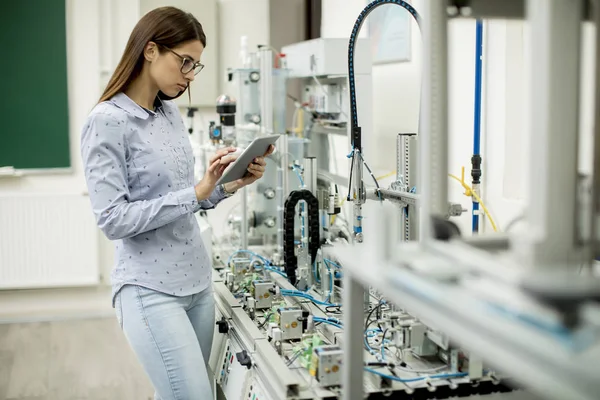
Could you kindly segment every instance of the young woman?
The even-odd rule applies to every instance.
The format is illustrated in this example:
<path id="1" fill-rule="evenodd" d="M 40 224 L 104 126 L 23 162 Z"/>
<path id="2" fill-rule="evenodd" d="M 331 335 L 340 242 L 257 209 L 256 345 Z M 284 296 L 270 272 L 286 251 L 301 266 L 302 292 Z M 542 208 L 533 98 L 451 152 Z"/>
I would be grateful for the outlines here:
<path id="1" fill-rule="evenodd" d="M 81 149 L 86 178 L 93 209 L 99 226 L 107 237 L 115 242 L 116 264 L 112 274 L 113 302 L 121 328 L 155 388 L 157 399 L 212 399 L 207 367 L 213 337 L 214 319 L 214 302 L 211 284 L 211 266 L 194 213 L 202 209 L 210 209 L 242 187 L 251 184 L 263 176 L 266 163 L 262 156 L 248 166 L 248 177 L 223 185 L 215 186 L 226 166 L 235 159 L 232 147 L 219 150 L 211 159 L 206 174 L 198 184 L 194 183 L 194 160 L 181 115 L 172 100 L 183 94 L 203 67 L 200 61 L 206 40 L 201 24 L 190 14 L 171 6 L 152 10 L 142 18 L 134 28 L 122 57 L 98 104 L 91 112 L 82 132 Z M 272 146 L 265 156 L 273 152 Z"/>

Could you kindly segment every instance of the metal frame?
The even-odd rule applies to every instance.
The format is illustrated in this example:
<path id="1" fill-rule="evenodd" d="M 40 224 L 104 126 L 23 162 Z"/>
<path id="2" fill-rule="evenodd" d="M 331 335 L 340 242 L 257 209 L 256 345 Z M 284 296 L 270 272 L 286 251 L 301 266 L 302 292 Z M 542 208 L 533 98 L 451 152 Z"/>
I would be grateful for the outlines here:
<path id="1" fill-rule="evenodd" d="M 475 354 L 482 355 L 487 363 L 519 381 L 546 398 L 565 399 L 596 399 L 600 389 L 597 369 L 594 365 L 600 352 L 597 348 L 583 354 L 573 354 L 547 335 L 510 318 L 503 318 L 490 307 L 484 307 L 480 297 L 470 294 L 464 287 L 434 280 L 405 268 L 401 268 L 390 260 L 373 265 L 373 258 L 365 256 L 375 250 L 365 249 L 366 243 L 359 248 L 338 249 L 335 254 L 345 266 L 344 283 L 344 301 L 356 300 L 364 287 L 375 286 L 392 301 L 405 307 L 427 323 L 440 328 L 457 343 Z M 363 311 L 357 304 L 344 303 L 346 311 L 343 337 L 345 346 L 344 373 L 351 390 L 344 390 L 344 400 L 362 400 L 362 381 L 353 381 L 362 371 L 363 360 L 361 351 L 355 351 L 362 342 L 363 328 Z M 462 263 L 462 259 L 453 260 L 444 255 L 424 255 L 419 243 L 406 243 L 402 251 L 405 259 L 413 258 L 415 263 L 443 266 L 450 269 Z M 454 248 L 448 247 L 449 251 L 456 252 Z"/>
<path id="2" fill-rule="evenodd" d="M 484 18 L 488 19 L 492 18 L 509 19 L 522 19 L 526 18 L 526 0 L 447 0 L 448 14 L 451 17 L 461 17 Z M 583 4 L 583 11 L 582 18 L 585 20 L 594 20 L 594 15 L 595 0 L 581 0 Z M 570 1 L 569 5 L 576 1 Z"/>
<path id="3" fill-rule="evenodd" d="M 535 313 L 541 309 L 552 313 L 552 308 L 540 306 L 535 299 L 520 291 L 518 285 L 525 272 L 534 274 L 541 269 L 567 269 L 581 259 L 590 243 L 583 243 L 577 236 L 578 209 L 575 199 L 565 199 L 564 193 L 576 195 L 577 169 L 577 141 L 572 138 L 578 134 L 580 24 L 598 2 L 561 0 L 492 0 L 450 1 L 427 0 L 423 10 L 424 61 L 421 139 L 419 145 L 419 184 L 421 212 L 420 229 L 421 242 L 400 244 L 396 238 L 388 239 L 388 231 L 380 235 L 374 225 L 364 244 L 357 247 L 339 246 L 332 251 L 344 265 L 344 383 L 343 400 L 363 399 L 363 354 L 361 350 L 363 325 L 362 293 L 365 287 L 373 286 L 389 299 L 445 333 L 468 351 L 483 356 L 488 364 L 504 372 L 544 398 L 593 400 L 600 394 L 600 376 L 595 365 L 600 353 L 598 346 L 579 352 L 565 345 L 565 340 L 574 338 L 540 328 L 508 305 L 494 302 L 468 284 L 468 278 L 486 279 L 518 296 L 521 306 Z M 443 215 L 447 203 L 448 105 L 447 80 L 447 17 L 470 16 L 480 18 L 522 18 L 526 12 L 531 25 L 533 50 L 538 62 L 531 66 L 532 89 L 536 95 L 531 97 L 534 141 L 530 169 L 536 168 L 542 172 L 532 176 L 532 188 L 536 192 L 530 203 L 533 213 L 529 216 L 532 229 L 529 236 L 516 240 L 518 251 L 503 258 L 492 257 L 488 252 L 460 244 L 439 242 L 432 239 L 430 217 Z M 395 219 L 393 206 L 384 205 L 367 219 L 375 224 Z M 596 196 L 600 194 L 600 184 L 598 179 L 600 147 L 596 139 Z M 491 239 L 485 248 L 506 248 L 506 237 L 500 237 L 496 247 Z M 391 258 L 389 248 L 396 249 Z"/>
<path id="4" fill-rule="evenodd" d="M 545 0 L 528 0 L 527 11 L 531 28 L 532 58 L 535 62 L 530 71 L 531 87 L 531 153 L 529 167 L 530 208 L 526 216 L 531 233 L 524 237 L 517 237 L 514 244 L 524 262 L 535 268 L 564 268 L 570 266 L 576 268 L 581 265 L 583 246 L 577 236 L 577 197 L 563 194 L 577 192 L 579 113 L 580 43 L 583 1 Z"/>

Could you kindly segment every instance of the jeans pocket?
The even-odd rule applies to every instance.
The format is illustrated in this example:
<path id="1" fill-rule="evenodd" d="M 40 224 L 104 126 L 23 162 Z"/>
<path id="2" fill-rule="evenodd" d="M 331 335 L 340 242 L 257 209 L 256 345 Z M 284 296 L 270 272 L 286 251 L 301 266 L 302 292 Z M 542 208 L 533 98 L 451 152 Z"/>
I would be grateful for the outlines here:
<path id="1" fill-rule="evenodd" d="M 121 291 L 120 291 L 116 294 L 115 301 L 115 309 L 116 315 L 120 328 L 123 329 L 123 315 L 122 306 L 121 295 Z"/>

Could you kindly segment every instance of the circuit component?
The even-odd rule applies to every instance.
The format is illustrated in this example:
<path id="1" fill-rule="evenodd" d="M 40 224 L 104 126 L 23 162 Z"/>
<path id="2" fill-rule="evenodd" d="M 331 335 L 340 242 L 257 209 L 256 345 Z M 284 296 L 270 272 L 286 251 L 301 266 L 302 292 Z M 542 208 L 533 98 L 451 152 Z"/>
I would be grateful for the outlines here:
<path id="1" fill-rule="evenodd" d="M 303 316 L 303 310 L 298 307 L 283 307 L 277 309 L 277 313 L 278 325 L 282 332 L 282 340 L 297 340 L 302 338 L 303 328 L 302 318 Z"/>
<path id="2" fill-rule="evenodd" d="M 271 308 L 273 301 L 273 296 L 271 292 L 273 289 L 273 283 L 268 281 L 258 280 L 253 280 L 251 288 L 251 292 L 254 298 L 255 302 L 255 308 L 260 309 Z"/>
<path id="3" fill-rule="evenodd" d="M 327 387 L 340 385 L 342 380 L 341 368 L 342 362 L 342 350 L 338 345 L 317 346 L 313 351 L 312 361 L 310 366 L 309 373 L 317 379 L 322 386 Z"/>
<path id="4" fill-rule="evenodd" d="M 230 265 L 231 271 L 234 277 L 234 282 L 238 283 L 243 280 L 248 272 L 251 272 L 251 264 L 250 259 L 242 257 L 237 258 L 232 258 Z"/>
<path id="5" fill-rule="evenodd" d="M 410 347 L 414 353 L 418 356 L 432 356 L 437 354 L 438 350 L 438 346 L 434 342 L 430 340 L 427 336 L 428 327 L 420 323 L 416 323 L 411 326 L 410 331 Z"/>

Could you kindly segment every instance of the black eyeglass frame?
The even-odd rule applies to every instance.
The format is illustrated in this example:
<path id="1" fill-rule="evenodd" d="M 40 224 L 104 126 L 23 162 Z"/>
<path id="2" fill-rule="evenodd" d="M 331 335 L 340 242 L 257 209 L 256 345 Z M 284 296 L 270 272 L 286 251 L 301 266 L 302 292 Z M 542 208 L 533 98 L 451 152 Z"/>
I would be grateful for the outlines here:
<path id="1" fill-rule="evenodd" d="M 158 46 L 162 47 L 166 49 L 181 59 L 182 62 L 180 70 L 184 75 L 189 73 L 190 71 L 194 70 L 194 75 L 197 75 L 204 69 L 205 65 L 199 62 L 195 62 L 192 60 L 179 54 L 173 50 L 168 47 L 161 45 Z M 192 67 L 184 71 L 184 67 L 187 61 L 192 63 Z"/>

